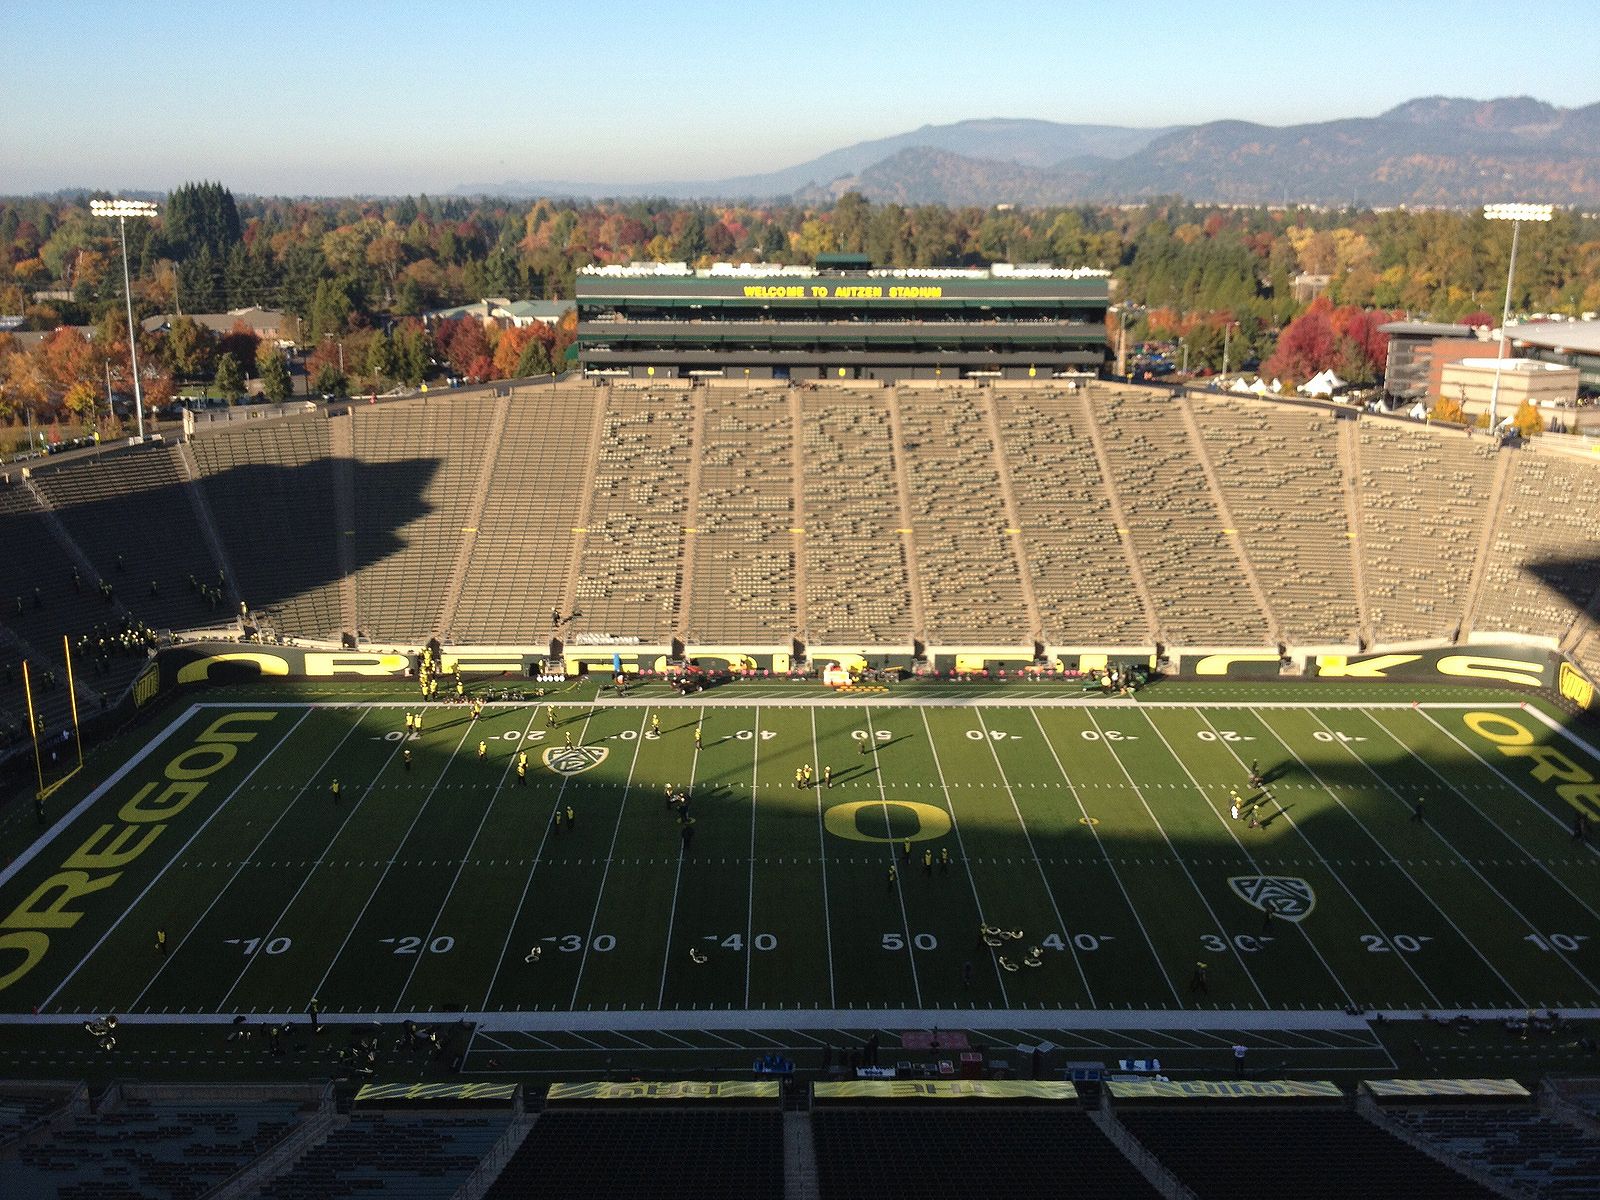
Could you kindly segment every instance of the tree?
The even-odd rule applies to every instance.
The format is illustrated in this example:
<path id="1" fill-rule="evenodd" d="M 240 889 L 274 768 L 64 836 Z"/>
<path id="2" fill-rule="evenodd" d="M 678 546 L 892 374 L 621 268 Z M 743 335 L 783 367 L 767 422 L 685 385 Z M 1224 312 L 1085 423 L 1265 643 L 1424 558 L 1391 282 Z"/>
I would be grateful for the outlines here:
<path id="1" fill-rule="evenodd" d="M 348 381 L 334 363 L 324 363 L 315 373 L 313 385 L 316 392 L 323 395 L 344 397 L 348 395 Z"/>
<path id="2" fill-rule="evenodd" d="M 172 321 L 165 339 L 166 356 L 174 372 L 181 378 L 203 377 L 211 365 L 214 348 L 214 338 L 211 332 L 190 318 L 181 316 Z"/>
<path id="3" fill-rule="evenodd" d="M 395 375 L 395 356 L 390 340 L 386 334 L 379 330 L 371 340 L 366 358 L 366 373 L 379 383 Z"/>
<path id="4" fill-rule="evenodd" d="M 213 387 L 232 404 L 243 396 L 245 390 L 242 370 L 238 359 L 231 353 L 222 353 L 217 360 Z"/>
<path id="5" fill-rule="evenodd" d="M 1541 415 L 1535 407 L 1527 401 L 1523 401 L 1519 406 L 1512 419 L 1512 424 L 1518 434 L 1525 438 L 1529 438 L 1543 431 L 1545 426 Z"/>
<path id="6" fill-rule="evenodd" d="M 78 382 L 68 389 L 63 399 L 63 409 L 80 422 L 86 424 L 92 423 L 96 415 L 100 397 L 97 389 L 85 382 Z"/>
<path id="7" fill-rule="evenodd" d="M 242 232 L 239 214 L 232 193 L 219 183 L 197 183 L 180 186 L 169 194 L 162 216 L 164 238 L 175 259 L 184 260 L 205 248 L 218 260 L 224 259 L 231 248 L 241 240 Z"/>
<path id="8" fill-rule="evenodd" d="M 526 342 L 514 367 L 514 377 L 520 378 L 551 373 L 553 369 L 546 343 L 536 338 Z"/>
<path id="9" fill-rule="evenodd" d="M 262 345 L 256 359 L 258 373 L 262 382 L 263 395 L 271 403 L 283 403 L 290 398 L 292 391 L 292 382 L 289 370 L 282 354 L 274 346 Z"/>
<path id="10" fill-rule="evenodd" d="M 1458 424 L 1465 423 L 1466 419 L 1463 407 L 1460 401 L 1446 396 L 1441 396 L 1432 407 L 1431 412 L 1432 419 L 1436 421 Z"/>

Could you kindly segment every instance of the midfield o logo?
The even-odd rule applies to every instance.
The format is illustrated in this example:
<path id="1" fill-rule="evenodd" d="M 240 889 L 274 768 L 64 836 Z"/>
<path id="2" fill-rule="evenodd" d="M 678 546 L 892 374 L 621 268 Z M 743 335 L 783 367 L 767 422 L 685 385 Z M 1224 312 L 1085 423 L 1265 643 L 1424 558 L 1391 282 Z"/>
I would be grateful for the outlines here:
<path id="1" fill-rule="evenodd" d="M 1282 919 L 1299 922 L 1311 913 L 1315 904 L 1314 890 L 1305 880 L 1295 877 L 1269 876 L 1242 876 L 1230 878 L 1228 882 L 1234 891 L 1249 904 L 1263 911 L 1270 911 Z"/>
<path id="2" fill-rule="evenodd" d="M 542 755 L 542 760 L 549 769 L 563 775 L 570 776 L 592 769 L 608 758 L 609 748 L 597 746 L 579 746 L 571 748 L 547 748 Z"/>

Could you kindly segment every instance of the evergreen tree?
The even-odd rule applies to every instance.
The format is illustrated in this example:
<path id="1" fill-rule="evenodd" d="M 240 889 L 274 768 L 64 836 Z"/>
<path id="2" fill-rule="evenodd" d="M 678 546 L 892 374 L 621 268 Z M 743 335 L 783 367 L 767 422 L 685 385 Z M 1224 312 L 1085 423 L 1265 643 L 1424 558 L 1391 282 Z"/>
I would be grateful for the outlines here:
<path id="1" fill-rule="evenodd" d="M 218 357 L 213 386 L 217 392 L 231 403 L 235 402 L 245 394 L 244 381 L 240 363 L 232 353 L 223 353 Z"/>

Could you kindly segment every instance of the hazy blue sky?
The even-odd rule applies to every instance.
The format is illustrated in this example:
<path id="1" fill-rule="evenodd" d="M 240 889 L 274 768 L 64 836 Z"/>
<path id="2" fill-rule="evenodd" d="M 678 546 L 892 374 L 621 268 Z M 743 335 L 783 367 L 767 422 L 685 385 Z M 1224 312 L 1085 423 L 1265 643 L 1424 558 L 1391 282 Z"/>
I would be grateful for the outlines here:
<path id="1" fill-rule="evenodd" d="M 1239 118 L 1280 125 L 1377 113 L 1403 100 L 1432 93 L 1480 97 L 1526 94 L 1570 107 L 1600 100 L 1600 79 L 1569 41 L 1594 22 L 1594 0 L 1507 0 L 1476 6 L 1438 0 L 1280 0 L 988 3 L 971 0 L 650 3 L 622 0 L 361 3 L 0 0 L 0 194 L 77 186 L 164 189 L 190 179 L 218 179 L 237 191 L 278 194 L 443 191 L 462 183 L 541 179 L 620 181 L 711 178 L 781 168 L 857 141 L 968 118 L 997 116 L 1147 126 Z"/>

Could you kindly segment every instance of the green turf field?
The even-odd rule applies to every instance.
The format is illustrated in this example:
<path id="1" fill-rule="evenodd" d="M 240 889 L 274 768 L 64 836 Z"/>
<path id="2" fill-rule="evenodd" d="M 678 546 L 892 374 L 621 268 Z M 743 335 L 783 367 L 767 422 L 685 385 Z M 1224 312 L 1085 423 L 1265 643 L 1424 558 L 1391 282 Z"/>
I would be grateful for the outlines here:
<path id="1" fill-rule="evenodd" d="M 314 996 L 329 1015 L 466 1012 L 511 1039 L 557 1029 L 803 1029 L 897 1021 L 897 1026 L 1230 1028 L 1244 1009 L 1310 1028 L 1350 1006 L 1388 1010 L 1600 1009 L 1600 852 L 1571 838 L 1572 799 L 1600 769 L 1600 756 L 1545 714 L 1495 693 L 1414 706 L 1392 689 L 1169 693 L 1179 699 L 1085 700 L 1069 689 L 961 696 L 958 689 L 830 696 L 802 685 L 724 689 L 690 700 L 639 692 L 592 703 L 561 692 L 552 729 L 543 706 L 492 703 L 477 723 L 459 706 L 428 707 L 420 736 L 404 734 L 405 700 L 314 703 L 232 699 L 178 710 L 123 763 L 94 763 L 41 844 L 0 873 L 0 1011 L 49 1017 L 112 1011 L 199 1021 L 233 1013 L 300 1013 Z M 1245 780 L 1253 760 L 1268 780 L 1254 826 L 1229 816 L 1230 790 L 1257 799 Z M 692 842 L 664 800 L 667 785 L 691 793 Z M 794 771 L 813 765 L 814 786 L 796 788 Z M 551 817 L 570 805 L 577 820 L 557 831 Z M 525 747 L 530 769 L 519 785 L 514 758 Z"/>

